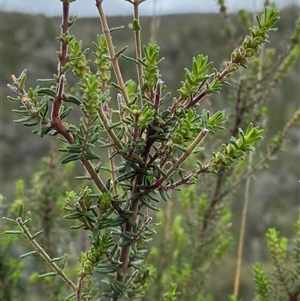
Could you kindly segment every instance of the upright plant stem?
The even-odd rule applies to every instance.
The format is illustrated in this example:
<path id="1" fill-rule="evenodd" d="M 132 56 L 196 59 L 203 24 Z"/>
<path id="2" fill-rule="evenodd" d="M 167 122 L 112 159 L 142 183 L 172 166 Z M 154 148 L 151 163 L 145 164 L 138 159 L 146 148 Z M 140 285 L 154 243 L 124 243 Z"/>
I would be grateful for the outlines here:
<path id="1" fill-rule="evenodd" d="M 64 92 L 63 92 L 65 80 L 65 73 L 64 68 L 67 63 L 68 59 L 67 57 L 68 53 L 68 44 L 66 40 L 65 41 L 65 36 L 68 35 L 70 25 L 69 18 L 69 13 L 70 5 L 68 1 L 63 1 L 63 9 L 61 29 L 61 44 L 60 48 L 58 72 L 59 80 L 56 91 L 56 95 L 52 105 L 51 120 L 51 127 L 57 131 L 61 135 L 71 144 L 75 143 L 72 134 L 68 130 L 63 122 L 59 116 L 63 96 Z M 98 188 L 103 193 L 107 191 L 105 185 L 96 172 L 95 169 L 89 160 L 84 159 L 80 159 L 81 162 L 85 169 L 89 174 Z"/>
<path id="2" fill-rule="evenodd" d="M 237 263 L 236 273 L 235 277 L 234 286 L 234 297 L 238 297 L 240 281 L 240 277 L 242 261 L 243 250 L 245 233 L 246 224 L 248 207 L 250 192 L 250 187 L 251 177 L 248 177 L 246 181 L 245 193 L 245 197 L 244 202 L 242 214 L 241 227 L 240 231 L 238 248 Z M 252 165 L 251 164 L 253 156 L 251 152 L 249 155 L 249 161 L 248 166 Z"/>
<path id="3" fill-rule="evenodd" d="M 241 226 L 239 239 L 238 250 L 237 261 L 237 265 L 234 286 L 234 297 L 238 297 L 240 282 L 240 277 L 242 261 L 243 249 L 244 244 L 245 232 L 247 217 L 248 206 L 250 193 L 250 186 L 251 178 L 250 176 L 246 179 L 245 192 L 245 196 L 242 214 Z M 263 76 L 263 62 L 265 55 L 265 48 L 263 45 L 260 54 L 260 60 L 259 69 L 257 77 L 258 84 Z M 253 157 L 253 153 L 250 153 L 249 156 L 248 167 L 248 171 L 251 170 L 251 165 Z M 257 88 L 259 89 L 260 83 Z"/>
<path id="4" fill-rule="evenodd" d="M 98 10 L 100 19 L 102 26 L 103 32 L 106 39 L 107 44 L 111 60 L 115 75 L 123 97 L 125 102 L 128 106 L 129 100 L 124 81 L 121 72 L 118 61 L 118 59 L 115 54 L 114 46 L 111 38 L 110 31 L 102 5 L 103 0 L 96 0 L 96 6 Z"/>
<path id="5" fill-rule="evenodd" d="M 137 72 L 140 91 L 143 85 L 143 71 L 141 63 L 138 61 L 142 59 L 142 55 L 141 36 L 141 30 L 139 27 L 139 29 L 134 31 L 135 41 L 136 54 L 137 64 Z M 138 24 L 140 28 L 139 13 L 139 8 L 140 2 L 139 0 L 135 0 L 133 4 L 134 8 L 134 18 L 138 23 Z M 142 102 L 142 97 L 141 100 Z"/>
<path id="6" fill-rule="evenodd" d="M 60 47 L 59 59 L 58 70 L 58 78 L 59 78 L 56 90 L 56 95 L 53 101 L 52 107 L 51 118 L 51 127 L 61 134 L 67 139 L 69 143 L 73 142 L 73 138 L 71 134 L 67 130 L 65 126 L 59 117 L 59 114 L 62 102 L 63 93 L 64 89 L 65 75 L 64 68 L 67 63 L 68 44 L 65 37 L 68 35 L 69 29 L 69 11 L 70 5 L 68 1 L 64 1 L 63 4 L 63 8 L 61 28 Z"/>

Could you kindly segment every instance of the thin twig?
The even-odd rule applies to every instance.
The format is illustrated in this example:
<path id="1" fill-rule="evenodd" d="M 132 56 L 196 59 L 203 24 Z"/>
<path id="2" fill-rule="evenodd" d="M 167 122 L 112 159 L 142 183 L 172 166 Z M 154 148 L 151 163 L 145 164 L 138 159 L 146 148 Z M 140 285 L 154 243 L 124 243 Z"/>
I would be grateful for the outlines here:
<path id="1" fill-rule="evenodd" d="M 62 101 L 63 90 L 64 82 L 64 75 L 65 73 L 63 69 L 67 63 L 67 61 L 68 43 L 64 40 L 64 37 L 68 34 L 69 30 L 69 11 L 70 5 L 68 1 L 64 1 L 63 4 L 63 9 L 61 29 L 61 40 L 60 44 L 59 63 L 58 74 L 59 82 L 57 86 L 55 99 L 54 99 L 52 108 L 51 117 L 54 124 L 58 118 L 59 120 L 59 113 Z M 58 123 L 60 127 L 61 127 L 61 123 Z M 55 123 L 54 125 L 53 123 L 54 129 L 55 127 Z"/>
<path id="2" fill-rule="evenodd" d="M 193 152 L 194 150 L 199 144 L 205 138 L 209 131 L 207 129 L 203 129 L 198 135 L 195 139 L 186 150 L 178 159 L 161 178 L 159 178 L 155 184 L 152 186 L 158 187 L 167 179 L 168 179 L 171 174 L 172 174 L 174 170 L 180 166 Z"/>
<path id="3" fill-rule="evenodd" d="M 235 297 L 238 297 L 240 281 L 241 268 L 242 262 L 242 258 L 244 242 L 246 225 L 248 207 L 250 195 L 250 187 L 251 177 L 248 177 L 246 183 L 245 191 L 245 195 L 242 213 L 241 221 L 241 225 L 239 239 L 238 247 L 237 262 L 236 272 L 235 276 L 234 287 L 234 291 L 233 293 Z M 248 166 L 250 166 L 253 157 L 253 153 L 249 153 L 249 159 Z"/>
<path id="4" fill-rule="evenodd" d="M 22 230 L 22 231 L 25 236 L 29 241 L 37 252 L 46 262 L 56 273 L 58 275 L 62 278 L 63 281 L 75 291 L 76 291 L 77 287 L 76 286 L 63 271 L 61 268 L 60 268 L 55 264 L 47 253 L 38 243 L 34 238 L 27 227 L 24 224 L 21 218 L 18 217 L 16 220 L 17 223 Z"/>
<path id="5" fill-rule="evenodd" d="M 102 5 L 103 0 L 96 0 L 96 6 L 98 10 L 100 19 L 102 26 L 103 32 L 106 39 L 107 44 L 111 60 L 115 75 L 123 97 L 126 104 L 127 106 L 129 103 L 129 98 L 126 89 L 122 74 L 119 66 L 118 59 L 115 54 L 114 46 L 112 40 L 105 13 L 104 12 Z"/>
<path id="6" fill-rule="evenodd" d="M 80 276 L 82 277 L 79 277 L 77 285 L 76 296 L 76 301 L 81 301 L 81 296 L 82 288 L 83 280 L 84 276 Z"/>
<path id="7" fill-rule="evenodd" d="M 117 150 L 121 150 L 123 148 L 122 145 L 114 132 L 111 128 L 111 125 L 110 125 L 108 120 L 106 116 L 102 106 L 100 106 L 98 110 L 98 112 L 99 114 L 104 127 L 105 128 L 108 135 L 111 139 L 113 141 L 114 145 L 117 149 Z"/>
<path id="8" fill-rule="evenodd" d="M 90 176 L 91 178 L 102 193 L 108 192 L 107 191 L 107 189 L 105 185 L 102 180 L 101 180 L 94 167 L 90 161 L 85 159 L 80 159 L 81 162 L 86 170 Z"/>
<path id="9" fill-rule="evenodd" d="M 143 59 L 142 58 L 142 54 L 141 37 L 141 29 L 139 29 L 134 31 L 135 41 L 136 58 L 137 64 L 136 62 L 137 67 L 137 71 L 138 79 L 140 90 L 140 92 L 142 88 L 144 83 L 143 74 L 143 70 L 142 65 L 139 60 Z M 140 0 L 135 0 L 133 4 L 134 10 L 134 18 L 137 22 L 140 27 L 139 13 L 139 10 Z M 141 100 L 142 102 L 142 98 L 141 96 Z"/>

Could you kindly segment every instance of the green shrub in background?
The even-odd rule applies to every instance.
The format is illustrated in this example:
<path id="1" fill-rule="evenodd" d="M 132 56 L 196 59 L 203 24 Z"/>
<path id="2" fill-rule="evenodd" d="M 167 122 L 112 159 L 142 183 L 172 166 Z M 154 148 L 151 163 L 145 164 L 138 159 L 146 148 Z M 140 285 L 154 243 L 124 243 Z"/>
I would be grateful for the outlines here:
<path id="1" fill-rule="evenodd" d="M 172 97 L 159 70 L 159 48 L 155 43 L 142 46 L 138 8 L 143 1 L 130 1 L 134 7 L 134 18 L 130 26 L 135 37 L 136 53 L 134 58 L 126 55 L 127 48 L 115 49 L 111 36 L 117 28 L 109 28 L 101 1 L 96 1 L 103 32 L 94 43 L 94 61 L 90 62 L 82 45 L 69 31 L 75 20 L 69 20 L 70 1 L 63 1 L 63 11 L 58 59 L 58 73 L 51 79 L 43 79 L 44 86 L 26 89 L 26 71 L 18 77 L 13 76 L 13 84 L 8 86 L 18 95 L 8 99 L 21 103 L 20 109 L 13 111 L 22 117 L 15 121 L 34 128 L 33 133 L 43 137 L 47 135 L 53 136 L 63 157 L 62 164 L 79 161 L 87 173 L 76 178 L 80 184 L 73 190 L 65 179 L 68 170 L 62 171 L 57 162 L 58 155 L 52 150 L 48 163 L 33 178 L 33 193 L 27 201 L 24 197 L 19 205 L 16 219 L 5 219 L 18 225 L 19 229 L 5 232 L 25 236 L 34 249 L 22 256 L 39 254 L 50 268 L 46 273 L 41 265 L 30 276 L 31 283 L 37 281 L 36 276 L 42 277 L 50 300 L 131 300 L 135 299 L 194 300 L 211 300 L 206 291 L 205 284 L 213 266 L 228 249 L 232 241 L 229 231 L 231 212 L 226 197 L 245 179 L 268 159 L 279 147 L 283 139 L 300 120 L 298 110 L 283 131 L 276 136 L 264 158 L 253 164 L 253 157 L 248 155 L 262 136 L 262 122 L 269 93 L 294 63 L 299 52 L 299 24 L 295 31 L 288 50 L 275 66 L 272 62 L 273 52 L 264 47 L 269 34 L 280 15 L 272 5 L 266 9 L 241 43 L 235 43 L 229 22 L 227 30 L 234 45 L 231 56 L 220 70 L 213 68 L 207 56 L 200 54 L 193 59 L 191 70 L 185 68 L 185 79 L 180 83 L 177 94 Z M 227 118 L 225 110 L 197 109 L 202 100 L 213 94 L 219 94 L 223 86 L 231 83 L 234 89 Z M 120 58 L 136 66 L 137 74 L 124 80 L 119 65 Z M 270 290 L 263 296 L 260 291 L 265 279 L 259 267 L 255 266 L 255 279 L 259 288 L 258 298 L 268 298 Z M 171 192 L 178 189 L 182 212 L 172 219 L 172 204 L 176 194 Z M 74 105 L 82 114 L 77 123 L 62 121 L 71 113 Z M 158 236 L 162 247 L 153 247 L 148 258 L 148 241 Z M 158 211 L 163 201 L 167 201 L 165 209 L 159 212 L 155 221 L 153 211 Z M 250 22 L 246 12 L 241 12 L 242 21 L 248 26 Z M 283 246 L 269 246 L 273 255 Z M 221 12 L 226 16 L 226 6 L 220 1 Z M 78 84 L 70 86 L 68 83 L 73 76 Z M 111 78 L 111 71 L 115 75 L 116 83 Z M 73 230 L 68 230 L 68 220 Z M 156 223 L 165 223 L 163 227 Z M 228 297 L 231 301 L 237 297 Z"/>

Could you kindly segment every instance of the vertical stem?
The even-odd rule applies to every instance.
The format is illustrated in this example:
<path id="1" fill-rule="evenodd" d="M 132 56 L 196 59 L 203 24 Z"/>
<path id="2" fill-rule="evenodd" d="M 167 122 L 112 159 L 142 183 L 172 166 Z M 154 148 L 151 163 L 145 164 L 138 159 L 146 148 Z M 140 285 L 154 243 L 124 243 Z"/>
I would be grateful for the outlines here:
<path id="1" fill-rule="evenodd" d="M 63 11 L 61 29 L 61 34 L 63 35 L 69 32 L 69 11 L 70 5 L 68 1 L 64 1 L 63 4 Z M 61 53 L 59 59 L 60 63 L 59 70 L 59 76 L 63 74 L 64 73 L 62 69 L 66 64 L 67 62 L 67 56 L 68 46 L 66 42 L 61 42 L 61 47 L 60 49 Z"/>
<path id="2" fill-rule="evenodd" d="M 118 191 L 116 179 L 116 168 L 114 158 L 113 156 L 109 161 L 110 163 L 110 169 L 112 177 L 113 188 L 113 192 L 116 196 L 118 193 Z M 110 157 L 114 150 L 111 146 L 108 150 L 108 153 Z"/>
<path id="3" fill-rule="evenodd" d="M 235 297 L 238 297 L 240 281 L 240 276 L 242 261 L 242 257 L 244 242 L 247 217 L 248 206 L 250 193 L 250 184 L 251 178 L 250 176 L 246 179 L 245 192 L 245 197 L 242 214 L 241 226 L 239 239 L 237 261 L 237 265 L 234 286 L 234 293 L 233 293 Z M 262 77 L 264 53 L 265 47 L 262 47 L 262 49 L 260 53 L 260 60 L 259 69 L 257 77 L 257 81 L 260 83 L 260 81 Z M 249 153 L 248 171 L 251 170 L 251 165 L 253 157 L 253 153 Z M 259 90 L 260 84 L 258 84 L 257 87 Z M 254 15 L 253 13 L 253 17 L 254 19 Z"/>
<path id="4" fill-rule="evenodd" d="M 81 297 L 83 277 L 80 277 L 78 280 L 77 286 L 76 297 L 76 301 L 81 301 Z"/>
<path id="5" fill-rule="evenodd" d="M 106 39 L 107 44 L 109 51 L 111 61 L 113 66 L 114 72 L 124 100 L 127 105 L 129 104 L 129 100 L 125 85 L 118 62 L 118 58 L 115 55 L 114 47 L 110 33 L 110 32 L 105 14 L 102 5 L 103 0 L 96 0 L 96 6 L 98 10 L 100 19 L 102 26 L 103 32 Z"/>
<path id="6" fill-rule="evenodd" d="M 250 192 L 250 187 L 251 177 L 248 177 L 246 181 L 245 193 L 245 197 L 242 214 L 241 226 L 239 238 L 237 264 L 235 279 L 234 284 L 234 293 L 233 293 L 235 297 L 238 297 L 240 280 L 241 267 L 242 263 L 242 257 L 244 241 L 246 224 L 248 207 Z M 248 167 L 250 167 L 252 161 L 253 153 L 249 153 L 249 162 Z"/>
<path id="7" fill-rule="evenodd" d="M 67 34 L 68 34 L 69 28 L 69 11 L 70 5 L 68 1 L 64 1 L 63 4 L 62 25 L 61 23 L 61 37 L 59 58 L 58 71 L 59 82 L 57 86 L 56 96 L 53 102 L 52 113 L 52 120 L 54 120 L 58 117 L 62 99 L 64 80 L 64 73 L 63 69 L 67 62 L 67 58 L 68 46 L 67 42 L 64 39 Z"/>
<path id="8" fill-rule="evenodd" d="M 142 65 L 138 60 L 138 59 L 142 59 L 142 55 L 141 36 L 141 29 L 139 29 L 134 31 L 135 41 L 136 54 L 137 64 L 137 69 L 138 79 L 140 90 L 142 89 L 143 83 L 143 72 Z M 138 23 L 140 27 L 139 13 L 139 10 L 140 0 L 135 0 L 133 4 L 134 8 L 134 18 Z M 142 97 L 141 100 L 142 102 Z"/>
<path id="9" fill-rule="evenodd" d="M 109 147 L 108 150 L 108 155 L 110 159 L 109 159 L 111 175 L 112 176 L 113 190 L 113 191 L 116 196 L 118 192 L 116 178 L 116 173 L 115 160 L 113 155 L 111 158 L 111 154 L 114 152 L 114 148 L 113 147 Z M 104 104 L 103 106 L 106 111 L 107 118 L 111 123 L 112 121 L 112 114 L 107 105 L 108 104 Z"/>
<path id="10" fill-rule="evenodd" d="M 56 90 L 56 95 L 53 101 L 51 115 L 51 127 L 64 137 L 70 144 L 74 143 L 74 139 L 70 132 L 68 132 L 66 127 L 62 121 L 59 117 L 59 113 L 62 102 L 64 84 L 65 80 L 65 73 L 63 69 L 67 62 L 68 43 L 66 41 L 66 37 L 69 31 L 69 10 L 70 6 L 69 1 L 63 1 L 63 9 L 61 29 L 60 44 L 60 48 L 58 68 L 58 76 L 59 78 Z"/>
<path id="11" fill-rule="evenodd" d="M 116 272 L 115 279 L 120 282 L 124 282 L 125 275 L 128 268 L 128 266 L 130 262 L 130 251 L 131 247 L 130 244 L 126 244 L 128 245 L 124 245 L 121 249 L 119 260 L 120 264 L 119 267 L 121 268 L 122 272 L 123 273 L 120 273 Z M 134 213 L 132 213 L 129 218 L 134 222 L 136 221 L 140 202 L 139 200 L 131 201 L 131 202 L 129 210 Z M 140 175 L 137 175 L 134 181 L 133 189 L 132 190 L 132 194 L 135 194 L 139 192 L 139 188 L 136 188 L 142 183 L 143 179 L 143 175 L 138 174 Z M 132 232 L 133 227 L 131 223 L 127 222 L 126 222 L 122 230 L 124 232 Z M 117 298 L 111 298 L 111 301 L 116 301 L 119 299 Z M 127 240 L 127 239 L 123 237 L 122 240 L 123 242 Z"/>

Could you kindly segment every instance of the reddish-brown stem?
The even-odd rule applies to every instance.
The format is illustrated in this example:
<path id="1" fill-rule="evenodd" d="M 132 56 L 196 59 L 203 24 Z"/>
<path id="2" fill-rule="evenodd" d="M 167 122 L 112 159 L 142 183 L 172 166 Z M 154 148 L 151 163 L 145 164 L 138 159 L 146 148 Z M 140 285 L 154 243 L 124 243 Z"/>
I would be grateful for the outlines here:
<path id="1" fill-rule="evenodd" d="M 195 106 L 196 104 L 197 103 L 202 99 L 209 93 L 206 92 L 208 92 L 207 90 L 202 90 L 198 95 L 197 93 L 196 97 L 194 97 L 192 101 L 188 102 L 188 104 L 184 107 L 186 110 L 190 108 Z"/>
<path id="2" fill-rule="evenodd" d="M 132 157 L 134 153 L 136 148 L 136 144 L 137 140 L 141 133 L 141 132 L 137 127 L 135 128 L 134 129 L 132 135 L 133 138 L 131 144 L 130 151 L 128 153 L 128 157 L 130 158 Z M 135 122 L 138 123 L 139 116 L 138 113 L 135 117 Z"/>
<path id="3" fill-rule="evenodd" d="M 297 291 L 293 293 L 290 293 L 288 294 L 289 298 L 288 300 L 291 301 L 296 301 L 300 299 L 298 299 L 300 295 L 300 286 Z"/>
<path id="4" fill-rule="evenodd" d="M 107 189 L 105 185 L 99 177 L 94 167 L 89 160 L 83 159 L 80 160 L 83 165 L 90 176 L 91 178 L 102 193 L 107 192 Z"/>
<path id="5" fill-rule="evenodd" d="M 61 34 L 63 35 L 67 33 L 68 33 L 69 27 L 69 8 L 70 6 L 68 2 L 64 1 L 63 4 L 63 11 L 61 29 Z M 59 76 L 60 76 L 64 73 L 62 69 L 66 64 L 67 62 L 67 56 L 68 46 L 66 42 L 62 42 L 61 45 L 61 52 L 59 60 L 60 60 Z"/>
<path id="6" fill-rule="evenodd" d="M 120 268 L 122 269 L 123 273 L 116 273 L 116 280 L 122 282 L 124 279 L 125 273 L 128 268 L 128 267 L 130 260 L 130 244 L 122 247 L 120 256 L 119 260 L 120 262 Z M 137 217 L 139 205 L 139 200 L 134 200 L 136 201 L 131 201 L 130 209 L 129 210 L 133 212 L 130 216 L 129 218 L 133 221 L 135 222 Z M 134 182 L 134 186 L 132 192 L 132 194 L 140 193 L 139 192 L 137 187 L 142 183 L 143 179 L 143 175 L 137 175 Z M 131 223 L 127 222 L 126 222 L 124 227 L 123 232 L 132 232 L 132 227 Z M 123 241 L 127 239 L 123 238 Z"/>
<path id="7" fill-rule="evenodd" d="M 78 282 L 76 288 L 76 301 L 80 301 L 81 299 L 82 288 L 84 276 L 81 276 L 78 280 Z"/>
<path id="8" fill-rule="evenodd" d="M 65 75 L 63 69 L 67 62 L 67 55 L 68 47 L 67 42 L 63 39 L 68 32 L 69 28 L 69 4 L 66 0 L 63 3 L 63 10 L 61 28 L 61 38 L 60 47 L 59 62 L 58 73 L 59 81 L 57 85 L 56 91 L 56 95 L 53 101 L 51 116 L 51 127 L 57 131 L 60 134 L 71 144 L 75 143 L 74 142 L 73 136 L 68 132 L 66 127 L 62 121 L 59 117 L 59 113 L 62 101 L 63 94 L 64 80 Z"/>
<path id="9" fill-rule="evenodd" d="M 57 85 L 56 94 L 53 103 L 51 115 L 51 127 L 57 131 L 57 133 L 63 136 L 69 144 L 74 144 L 74 139 L 72 135 L 68 130 L 62 120 L 60 119 L 59 114 L 62 101 L 64 94 L 64 83 L 65 73 L 64 68 L 67 63 L 68 44 L 66 40 L 66 36 L 68 33 L 70 24 L 69 19 L 69 8 L 70 6 L 68 1 L 63 1 L 63 11 L 61 29 L 61 36 L 59 60 L 59 64 L 58 71 L 59 81 Z M 107 192 L 107 189 L 102 181 L 98 175 L 95 169 L 89 160 L 82 158 L 80 161 L 94 182 L 101 192 Z M 117 205 L 115 209 L 119 209 Z"/>
<path id="10" fill-rule="evenodd" d="M 59 82 L 57 86 L 56 95 L 53 104 L 51 116 L 52 118 L 50 119 L 55 120 L 59 116 L 59 112 L 61 105 L 63 92 L 64 80 L 64 73 L 63 69 L 67 62 L 67 57 L 68 45 L 66 41 L 65 40 L 65 36 L 68 32 L 69 28 L 69 6 L 70 8 L 69 2 L 65 1 L 63 3 L 63 9 L 61 29 L 61 41 L 60 45 L 59 64 L 58 72 Z M 63 130 L 63 129 L 60 124 L 56 130 Z M 55 125 L 56 122 L 54 121 L 54 125 Z"/>
<path id="11" fill-rule="evenodd" d="M 235 107 L 235 120 L 234 125 L 231 131 L 231 135 L 235 138 L 238 133 L 238 129 L 243 119 L 243 116 L 245 112 L 245 106 L 243 105 L 241 97 L 243 84 L 243 80 L 241 77 L 239 87 L 237 93 Z"/>
<path id="12" fill-rule="evenodd" d="M 204 166 L 193 172 L 182 179 L 178 181 L 164 187 L 165 190 L 172 190 L 187 183 L 192 177 L 198 176 L 205 173 L 209 170 L 210 166 L 210 164 L 209 163 Z"/>

